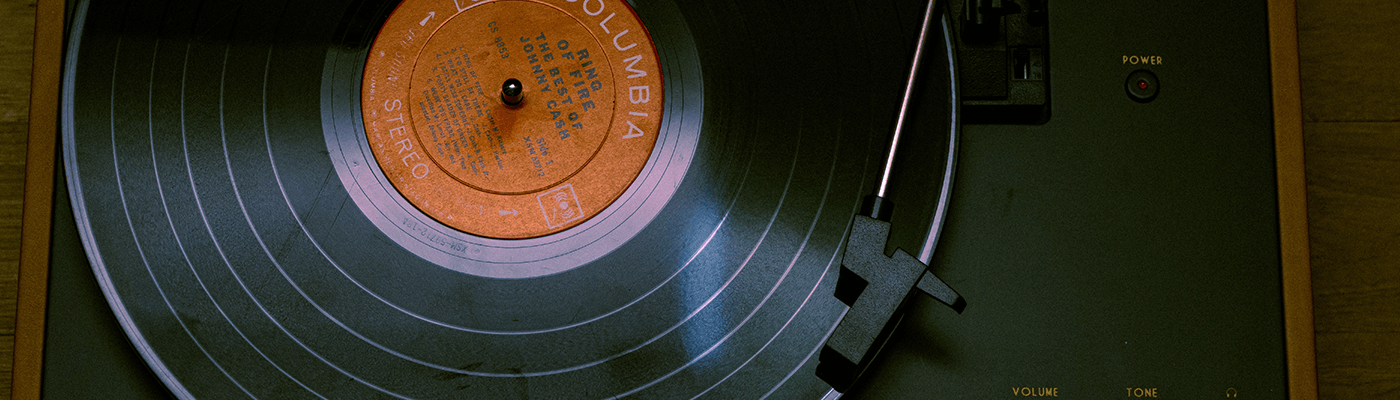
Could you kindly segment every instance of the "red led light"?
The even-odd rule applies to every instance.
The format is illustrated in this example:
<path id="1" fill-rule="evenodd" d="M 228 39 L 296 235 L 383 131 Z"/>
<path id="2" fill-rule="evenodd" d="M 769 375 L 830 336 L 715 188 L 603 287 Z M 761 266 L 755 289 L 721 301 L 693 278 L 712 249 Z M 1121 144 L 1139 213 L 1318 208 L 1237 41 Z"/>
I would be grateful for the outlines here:
<path id="1" fill-rule="evenodd" d="M 1147 81 L 1143 80 L 1139 80 L 1138 84 L 1136 85 L 1141 89 L 1145 90 L 1147 89 L 1149 85 Z"/>

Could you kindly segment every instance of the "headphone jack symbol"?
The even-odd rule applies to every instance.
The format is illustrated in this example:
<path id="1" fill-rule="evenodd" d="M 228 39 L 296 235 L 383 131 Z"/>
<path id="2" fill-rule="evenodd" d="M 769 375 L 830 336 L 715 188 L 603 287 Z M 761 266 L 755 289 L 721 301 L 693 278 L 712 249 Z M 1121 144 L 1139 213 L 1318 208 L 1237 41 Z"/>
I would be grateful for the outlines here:
<path id="1" fill-rule="evenodd" d="M 1238 391 L 1234 388 L 1227 388 L 1225 397 L 1228 398 L 1237 398 L 1238 396 Z"/>

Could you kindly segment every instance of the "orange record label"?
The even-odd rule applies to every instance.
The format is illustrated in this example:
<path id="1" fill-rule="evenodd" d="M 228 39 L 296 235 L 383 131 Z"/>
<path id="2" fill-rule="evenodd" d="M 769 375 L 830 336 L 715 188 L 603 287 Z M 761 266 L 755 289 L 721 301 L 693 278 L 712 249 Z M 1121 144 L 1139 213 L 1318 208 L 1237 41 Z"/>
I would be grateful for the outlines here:
<path id="1" fill-rule="evenodd" d="M 467 233 L 494 238 L 526 238 L 543 236 L 570 228 L 598 214 L 619 197 L 638 176 L 656 143 L 663 105 L 663 80 L 653 42 L 635 12 L 623 0 L 406 0 L 393 12 L 376 38 L 366 63 L 362 91 L 362 112 L 366 133 L 377 163 L 398 192 L 421 211 L 443 224 Z M 511 106 L 503 95 L 503 85 L 513 78 L 524 88 L 518 103 Z"/>

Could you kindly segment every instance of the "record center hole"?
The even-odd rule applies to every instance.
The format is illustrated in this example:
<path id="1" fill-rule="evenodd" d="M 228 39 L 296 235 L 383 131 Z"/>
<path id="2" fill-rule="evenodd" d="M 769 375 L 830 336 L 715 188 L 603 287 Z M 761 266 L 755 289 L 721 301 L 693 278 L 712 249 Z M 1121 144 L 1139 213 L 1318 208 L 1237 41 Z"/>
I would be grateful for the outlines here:
<path id="1" fill-rule="evenodd" d="M 514 78 L 509 78 L 502 84 L 501 99 L 506 105 L 514 107 L 519 105 L 524 100 L 523 84 L 518 80 Z"/>

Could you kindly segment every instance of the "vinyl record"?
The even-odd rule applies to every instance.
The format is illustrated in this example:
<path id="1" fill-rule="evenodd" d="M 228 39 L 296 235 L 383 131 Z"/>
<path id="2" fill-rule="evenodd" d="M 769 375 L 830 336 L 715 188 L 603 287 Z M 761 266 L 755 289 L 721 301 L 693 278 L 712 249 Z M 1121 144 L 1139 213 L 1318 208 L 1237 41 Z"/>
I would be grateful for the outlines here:
<path id="1" fill-rule="evenodd" d="M 89 260 L 112 309 L 141 355 L 176 396 L 183 398 L 820 398 L 831 389 L 813 374 L 817 351 L 846 308 L 831 296 L 847 228 L 862 199 L 877 184 L 924 4 L 918 1 L 700 2 L 593 0 L 443 0 L 411 2 L 326 0 L 306 2 L 80 1 L 73 14 L 65 67 L 63 156 L 74 212 Z M 580 26 L 569 46 L 614 52 L 636 38 L 650 39 L 655 52 L 614 54 L 610 129 L 575 131 L 570 138 L 631 134 L 654 141 L 640 157 L 607 157 L 613 139 L 601 138 L 570 170 L 529 185 L 478 181 L 465 171 L 442 199 L 458 199 L 467 190 L 515 196 L 535 209 L 440 204 L 414 197 L 438 186 L 405 189 L 392 170 L 401 161 L 412 180 L 418 160 L 373 135 L 391 130 L 368 117 L 369 82 L 376 82 L 374 50 L 396 45 L 386 26 L 431 36 L 453 34 L 450 22 L 489 7 L 505 18 L 533 6 Z M 903 155 L 901 183 L 946 194 L 955 131 L 946 82 L 925 93 L 920 153 Z M 929 250 L 942 195 L 903 206 L 905 247 Z M 633 78 L 646 64 L 622 64 L 635 56 L 654 64 L 656 109 L 640 109 Z M 513 157 L 536 143 L 507 130 L 474 137 L 502 141 L 494 157 Z M 582 175 L 612 182 L 607 195 L 554 197 Z M 937 50 L 924 61 L 930 81 L 949 81 L 949 55 Z M 428 106 L 410 102 L 421 151 L 434 151 L 425 119 Z M 526 78 L 525 108 L 555 95 Z M 530 41 L 506 40 L 501 48 L 525 57 Z M 540 228 L 500 226 L 494 221 L 528 217 Z M 646 31 L 613 31 L 631 14 Z M 473 95 L 495 99 L 498 83 L 487 81 Z M 442 46 L 404 57 L 420 64 Z M 432 159 L 438 169 L 462 160 Z M 542 41 L 564 57 L 559 41 Z"/>

